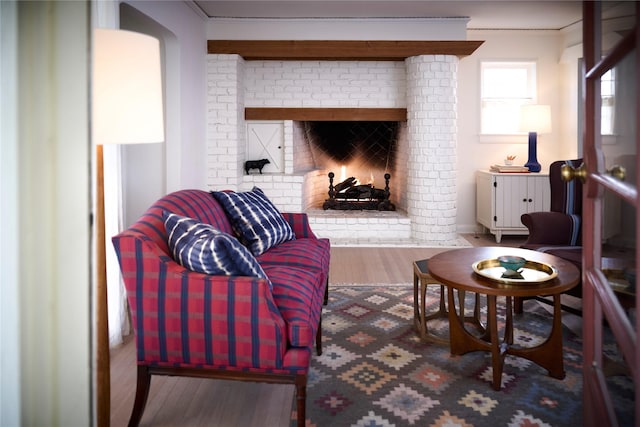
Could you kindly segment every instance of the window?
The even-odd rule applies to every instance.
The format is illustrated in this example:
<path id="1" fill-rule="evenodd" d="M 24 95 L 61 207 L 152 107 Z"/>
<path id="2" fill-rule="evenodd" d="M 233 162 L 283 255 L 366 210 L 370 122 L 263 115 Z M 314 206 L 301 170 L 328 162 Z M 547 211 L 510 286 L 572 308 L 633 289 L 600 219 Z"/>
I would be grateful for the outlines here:
<path id="1" fill-rule="evenodd" d="M 615 96 L 615 69 L 611 69 L 601 76 L 601 135 L 614 135 L 614 128 Z"/>
<path id="2" fill-rule="evenodd" d="M 490 61 L 481 63 L 481 134 L 490 135 L 510 135 L 523 133 L 518 130 L 520 105 L 535 103 L 536 85 L 536 66 L 535 62 L 518 61 L 518 62 Z"/>

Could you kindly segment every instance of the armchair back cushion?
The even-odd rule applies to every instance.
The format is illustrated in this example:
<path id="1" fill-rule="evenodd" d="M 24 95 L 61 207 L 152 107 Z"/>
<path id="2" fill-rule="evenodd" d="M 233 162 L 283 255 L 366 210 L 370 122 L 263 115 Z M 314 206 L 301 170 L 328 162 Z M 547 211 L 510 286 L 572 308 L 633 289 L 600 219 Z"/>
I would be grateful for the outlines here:
<path id="1" fill-rule="evenodd" d="M 522 223 L 528 228 L 529 236 L 523 247 L 530 249 L 536 249 L 543 246 L 567 246 L 572 247 L 581 245 L 582 184 L 578 179 L 566 182 L 562 179 L 562 167 L 566 164 L 575 168 L 582 164 L 582 159 L 554 161 L 550 166 L 549 176 L 551 199 L 550 212 L 534 212 L 524 213 L 521 217 Z"/>
<path id="2" fill-rule="evenodd" d="M 571 230 L 570 239 L 568 245 L 573 246 L 581 244 L 581 226 L 582 204 L 582 183 L 579 179 L 574 179 L 570 181 L 563 181 L 561 174 L 562 167 L 566 164 L 574 168 L 579 167 L 583 162 L 582 158 L 572 160 L 562 160 L 553 162 L 550 167 L 549 180 L 550 178 L 551 201 L 550 210 L 568 215 L 567 221 L 571 221 Z"/>

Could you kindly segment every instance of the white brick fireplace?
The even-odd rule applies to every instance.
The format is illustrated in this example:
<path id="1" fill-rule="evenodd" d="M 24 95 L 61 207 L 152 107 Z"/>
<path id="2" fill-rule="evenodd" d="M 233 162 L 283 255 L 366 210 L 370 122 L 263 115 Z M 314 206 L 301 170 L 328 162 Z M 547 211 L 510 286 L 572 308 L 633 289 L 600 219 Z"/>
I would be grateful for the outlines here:
<path id="1" fill-rule="evenodd" d="M 452 245 L 459 241 L 456 229 L 456 147 L 457 143 L 456 96 L 458 57 L 453 55 L 427 55 L 410 57 L 403 61 L 246 61 L 238 55 L 209 54 L 208 58 L 207 183 L 210 189 L 250 190 L 254 185 L 263 189 L 282 211 L 308 211 L 314 230 L 318 235 L 338 240 L 342 238 L 404 240 L 424 245 Z M 293 120 L 283 120 L 284 173 L 244 175 L 243 164 L 246 159 L 246 122 L 244 118 L 245 107 L 327 108 L 407 108 L 407 121 L 402 126 L 402 142 L 398 149 L 395 175 L 391 180 L 392 199 L 399 209 L 395 212 L 325 211 L 308 208 L 315 192 L 328 190 L 327 170 L 318 169 L 308 157 L 299 128 Z M 325 190 L 317 190 L 318 185 L 325 185 Z M 323 180 L 311 179 L 323 175 Z"/>

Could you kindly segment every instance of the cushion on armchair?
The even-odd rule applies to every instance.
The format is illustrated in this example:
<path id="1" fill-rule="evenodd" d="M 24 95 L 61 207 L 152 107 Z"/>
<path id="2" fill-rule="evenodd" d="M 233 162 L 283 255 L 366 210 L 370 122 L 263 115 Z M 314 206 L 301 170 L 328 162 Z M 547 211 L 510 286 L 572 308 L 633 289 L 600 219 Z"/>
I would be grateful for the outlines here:
<path id="1" fill-rule="evenodd" d="M 168 245 L 176 261 L 186 268 L 193 271 L 211 275 L 218 275 L 251 276 L 268 279 L 264 271 L 253 255 L 234 237 L 216 229 L 211 225 L 202 223 L 190 218 L 163 211 L 163 217 L 168 239 Z"/>
<path id="2" fill-rule="evenodd" d="M 295 235 L 291 227 L 274 205 L 259 188 L 255 187 L 249 192 L 211 192 L 212 196 L 222 205 L 240 239 L 255 256 L 259 256 L 271 248 L 286 241 L 295 239 Z"/>

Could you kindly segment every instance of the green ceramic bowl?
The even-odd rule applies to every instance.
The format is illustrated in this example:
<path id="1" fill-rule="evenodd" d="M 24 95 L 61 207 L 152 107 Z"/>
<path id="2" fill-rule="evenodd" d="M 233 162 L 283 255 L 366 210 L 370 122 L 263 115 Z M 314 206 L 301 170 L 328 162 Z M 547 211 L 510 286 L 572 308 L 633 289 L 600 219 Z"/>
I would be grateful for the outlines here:
<path id="1" fill-rule="evenodd" d="M 499 256 L 497 259 L 501 266 L 507 270 L 517 271 L 524 267 L 525 263 L 526 263 L 526 259 L 522 257 L 507 255 L 503 256 Z"/>

